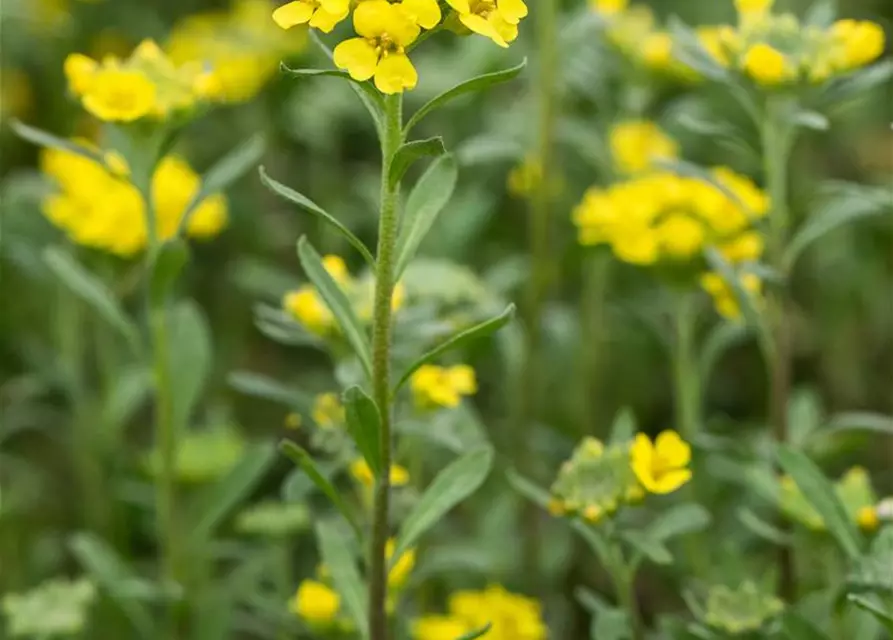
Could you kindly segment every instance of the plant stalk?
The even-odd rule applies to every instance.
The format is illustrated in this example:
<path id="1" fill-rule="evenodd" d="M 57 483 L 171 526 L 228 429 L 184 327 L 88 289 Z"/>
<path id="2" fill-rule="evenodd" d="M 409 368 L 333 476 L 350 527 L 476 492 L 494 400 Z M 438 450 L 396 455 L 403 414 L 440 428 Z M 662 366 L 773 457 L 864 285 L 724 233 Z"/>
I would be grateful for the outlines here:
<path id="1" fill-rule="evenodd" d="M 701 425 L 701 388 L 698 369 L 696 337 L 695 338 L 697 316 L 694 296 L 682 293 L 676 297 L 674 308 L 674 325 L 675 335 L 673 364 L 674 368 L 675 408 L 677 428 L 688 442 L 692 442 L 698 435 Z"/>
<path id="2" fill-rule="evenodd" d="M 602 435 L 604 431 L 600 418 L 600 409 L 598 405 L 602 366 L 606 342 L 604 338 L 605 306 L 611 257 L 607 252 L 599 251 L 586 257 L 583 264 L 582 285 L 583 286 L 580 312 L 581 324 L 581 345 L 582 353 L 580 410 L 580 435 Z"/>
<path id="3" fill-rule="evenodd" d="M 385 552 L 389 531 L 390 491 L 390 470 L 393 452 L 392 433 L 392 401 L 390 389 L 390 356 L 392 329 L 392 307 L 396 245 L 399 217 L 398 212 L 400 185 L 390 185 L 388 177 L 390 163 L 402 142 L 402 94 L 385 96 L 385 120 L 382 136 L 382 170 L 379 230 L 372 332 L 373 395 L 380 412 L 381 429 L 380 440 L 382 472 L 376 481 L 373 509 L 372 537 L 369 554 L 370 569 L 368 590 L 369 600 L 368 620 L 371 640 L 388 640 L 387 591 L 387 561 Z"/>
<path id="4" fill-rule="evenodd" d="M 620 544 L 616 542 L 610 551 L 611 561 L 608 568 L 615 587 L 618 604 L 628 615 L 632 640 L 643 640 L 643 626 L 635 588 L 635 571 L 626 564 Z"/>

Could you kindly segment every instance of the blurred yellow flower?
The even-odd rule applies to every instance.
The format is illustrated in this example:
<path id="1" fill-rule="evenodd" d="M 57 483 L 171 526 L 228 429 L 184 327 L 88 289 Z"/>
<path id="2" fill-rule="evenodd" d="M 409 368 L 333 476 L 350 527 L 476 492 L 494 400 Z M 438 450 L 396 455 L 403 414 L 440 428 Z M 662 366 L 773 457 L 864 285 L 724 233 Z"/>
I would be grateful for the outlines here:
<path id="1" fill-rule="evenodd" d="M 55 149 L 45 149 L 41 156 L 41 170 L 58 184 L 60 190 L 43 200 L 44 215 L 77 243 L 124 257 L 132 256 L 145 248 L 148 239 L 145 204 L 139 192 L 127 179 L 130 169 L 118 152 L 110 151 L 103 154 L 108 167 L 76 154 Z M 201 179 L 184 160 L 175 156 L 168 156 L 161 161 L 153 177 L 152 190 L 156 221 L 156 232 L 162 241 L 172 237 L 180 224 L 185 210 L 200 187 Z M 194 212 L 186 229 L 187 235 L 197 238 L 209 238 L 219 233 L 227 225 L 227 204 L 222 194 L 213 194 L 200 203 Z M 78 141 L 82 145 L 89 146 L 88 142 Z"/>
<path id="2" fill-rule="evenodd" d="M 142 71 L 111 68 L 97 70 L 90 78 L 88 88 L 82 96 L 83 105 L 86 110 L 101 120 L 111 122 L 130 122 L 148 115 L 155 105 L 156 95 L 155 86 Z"/>
<path id="3" fill-rule="evenodd" d="M 857 68 L 873 62 L 883 54 L 885 46 L 885 33 L 881 26 L 873 22 L 849 20 L 841 20 L 833 24 L 830 30 L 831 39 L 834 50 L 832 55 L 834 65 L 841 70 L 847 70 Z"/>
<path id="4" fill-rule="evenodd" d="M 336 426 L 343 424 L 345 420 L 345 410 L 336 393 L 325 393 L 316 396 L 312 412 L 312 417 L 317 426 L 323 429 L 330 429 Z"/>
<path id="5" fill-rule="evenodd" d="M 365 487 L 370 488 L 374 486 L 375 480 L 373 473 L 365 459 L 359 458 L 350 463 L 350 474 L 355 480 Z M 409 472 L 403 467 L 394 463 L 390 470 L 390 483 L 392 487 L 401 487 L 407 485 L 409 481 Z"/>
<path id="6" fill-rule="evenodd" d="M 331 32 L 337 24 L 348 16 L 350 5 L 350 0 L 295 0 L 279 7 L 273 13 L 273 18 L 277 25 L 283 29 L 288 29 L 298 25 L 307 24 L 311 27 L 327 33 Z"/>
<path id="7" fill-rule="evenodd" d="M 620 172 L 630 174 L 642 172 L 652 167 L 656 161 L 672 159 L 678 157 L 678 144 L 658 127 L 655 123 L 647 121 L 626 121 L 615 125 L 610 132 L 610 146 L 615 165 Z"/>
<path id="8" fill-rule="evenodd" d="M 407 549 L 394 563 L 390 571 L 388 578 L 388 586 L 392 589 L 399 589 L 404 586 L 415 566 L 416 558 L 416 553 L 415 549 Z M 386 544 L 386 558 L 390 563 L 396 547 L 396 541 L 393 539 L 389 539 Z"/>
<path id="9" fill-rule="evenodd" d="M 758 19 L 768 13 L 774 4 L 775 0 L 735 0 L 735 6 L 739 15 L 742 20 L 751 20 Z"/>
<path id="10" fill-rule="evenodd" d="M 476 377 L 473 368 L 467 365 L 458 365 L 450 367 L 441 367 L 434 365 L 422 365 L 411 377 L 410 386 L 418 406 L 425 408 L 438 407 L 455 408 L 460 404 L 462 396 L 468 396 L 476 393 L 477 389 Z"/>
<path id="11" fill-rule="evenodd" d="M 307 284 L 285 294 L 282 304 L 284 309 L 310 332 L 320 336 L 331 335 L 337 328 L 334 317 L 326 304 L 313 285 Z M 331 277 L 347 293 L 351 289 L 352 281 L 349 272 L 342 258 L 335 255 L 326 255 L 322 260 L 324 266 Z"/>
<path id="12" fill-rule="evenodd" d="M 457 617 L 440 615 L 431 615 L 421 617 L 413 622 L 412 629 L 412 636 L 414 640 L 456 640 L 473 631 L 466 622 Z"/>
<path id="13" fill-rule="evenodd" d="M 647 36 L 642 45 L 642 55 L 645 63 L 653 68 L 662 68 L 670 66 L 673 61 L 672 51 L 673 45 L 671 36 L 665 32 L 653 32 Z"/>
<path id="14" fill-rule="evenodd" d="M 865 506 L 860 508 L 857 514 L 857 524 L 864 532 L 875 532 L 880 526 L 880 520 L 876 506 Z"/>
<path id="15" fill-rule="evenodd" d="M 522 162 L 511 170 L 508 176 L 507 185 L 509 193 L 519 198 L 526 197 L 533 193 L 542 180 L 543 174 L 543 169 L 542 164 L 539 159 L 533 156 L 526 156 Z"/>
<path id="16" fill-rule="evenodd" d="M 742 315 L 738 299 L 733 288 L 725 280 L 722 276 L 714 272 L 710 272 L 701 275 L 701 287 L 711 295 L 717 312 L 724 317 L 731 320 L 740 320 Z M 758 297 L 762 291 L 762 282 L 756 274 L 750 273 L 744 273 L 740 277 L 741 286 L 749 296 Z"/>
<path id="17" fill-rule="evenodd" d="M 765 43 L 759 43 L 747 49 L 743 61 L 743 69 L 748 75 L 759 83 L 765 85 L 776 85 L 784 82 L 792 76 L 793 72 L 785 55 L 773 47 Z"/>
<path id="18" fill-rule="evenodd" d="M 630 452 L 631 466 L 642 486 L 651 493 L 660 494 L 667 494 L 675 491 L 691 479 L 692 473 L 688 466 L 691 459 L 691 448 L 675 431 L 669 430 L 661 433 L 653 443 L 644 433 L 637 434 Z"/>
<path id="19" fill-rule="evenodd" d="M 324 584 L 313 580 L 303 580 L 300 585 L 295 595 L 289 603 L 289 607 L 292 612 L 310 624 L 316 626 L 327 626 L 335 621 L 340 609 L 340 597 L 335 591 Z"/>
<path id="20" fill-rule="evenodd" d="M 608 15 L 613 15 L 623 11 L 629 6 L 629 0 L 590 0 L 590 4 L 594 9 L 600 13 Z"/>
<path id="21" fill-rule="evenodd" d="M 397 5 L 393 5 L 385 0 L 366 0 L 356 8 L 353 18 L 355 30 L 361 36 L 341 42 L 334 50 L 334 62 L 339 68 L 347 71 L 355 80 L 362 81 L 374 78 L 375 85 L 382 93 L 389 94 L 401 93 L 405 90 L 415 88 L 418 80 L 417 72 L 405 52 L 405 48 L 415 41 L 420 31 L 419 26 Z"/>
<path id="22" fill-rule="evenodd" d="M 510 43 L 516 39 L 518 34 L 518 26 L 521 20 L 528 15 L 528 8 L 523 0 L 447 0 L 448 4 L 457 12 L 460 22 L 471 31 L 484 36 L 503 47 L 508 47 Z"/>
<path id="23" fill-rule="evenodd" d="M 488 640 L 545 640 L 548 632 L 542 617 L 542 608 L 540 603 L 535 599 L 511 593 L 500 586 L 493 585 L 482 591 L 457 591 L 450 597 L 448 609 L 451 618 L 465 623 L 470 630 L 480 629 L 488 624 L 492 625 L 490 630 L 484 637 Z"/>

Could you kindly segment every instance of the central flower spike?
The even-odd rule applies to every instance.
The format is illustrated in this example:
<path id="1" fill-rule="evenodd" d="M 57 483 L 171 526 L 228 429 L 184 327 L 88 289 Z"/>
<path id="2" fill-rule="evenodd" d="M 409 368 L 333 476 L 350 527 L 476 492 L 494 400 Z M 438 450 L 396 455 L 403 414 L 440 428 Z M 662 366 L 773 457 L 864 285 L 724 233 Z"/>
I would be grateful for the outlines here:
<path id="1" fill-rule="evenodd" d="M 420 28 L 400 5 L 393 5 L 384 0 L 367 0 L 358 6 L 354 13 L 354 28 L 361 37 L 350 39 L 338 45 L 334 51 L 334 62 L 338 67 L 347 71 L 354 80 L 364 81 L 374 77 L 375 86 L 383 93 L 390 94 L 400 93 L 416 86 L 418 79 L 417 73 L 405 52 L 405 48 L 414 42 L 420 33 Z"/>
<path id="2" fill-rule="evenodd" d="M 528 15 L 528 9 L 523 0 L 447 0 L 448 4 L 458 13 L 461 23 L 474 32 L 489 38 L 502 47 L 508 47 L 508 44 L 517 38 L 519 21 Z"/>
<path id="3" fill-rule="evenodd" d="M 281 28 L 286 29 L 303 24 L 307 24 L 311 27 L 327 33 L 331 32 L 337 24 L 348 16 L 350 5 L 350 0 L 295 0 L 284 5 L 275 10 L 273 14 L 273 19 Z"/>

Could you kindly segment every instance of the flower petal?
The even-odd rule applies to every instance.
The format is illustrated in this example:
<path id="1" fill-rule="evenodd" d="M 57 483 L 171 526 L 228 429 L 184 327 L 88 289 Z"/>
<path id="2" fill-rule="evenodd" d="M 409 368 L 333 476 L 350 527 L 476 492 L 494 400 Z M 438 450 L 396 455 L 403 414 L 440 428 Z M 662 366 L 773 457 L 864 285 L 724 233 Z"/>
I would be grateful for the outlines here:
<path id="1" fill-rule="evenodd" d="M 413 21 L 423 28 L 428 29 L 434 28 L 440 21 L 442 16 L 440 8 L 437 0 L 403 0 L 403 2 L 399 5 Z"/>
<path id="2" fill-rule="evenodd" d="M 507 43 L 490 21 L 478 15 L 468 13 L 464 13 L 460 15 L 460 20 L 467 28 L 476 33 L 489 38 L 501 47 L 508 47 Z"/>
<path id="3" fill-rule="evenodd" d="M 375 73 L 378 62 L 378 54 L 373 46 L 363 38 L 352 38 L 341 43 L 334 49 L 334 63 L 341 69 L 347 70 L 354 80 L 363 81 L 370 79 Z"/>
<path id="4" fill-rule="evenodd" d="M 689 481 L 693 475 L 691 469 L 679 469 L 679 470 L 668 472 L 660 475 L 650 487 L 643 482 L 647 489 L 653 493 L 661 495 L 671 493 L 678 489 Z"/>
<path id="5" fill-rule="evenodd" d="M 406 89 L 414 89 L 418 80 L 417 72 L 407 56 L 400 54 L 393 54 L 381 59 L 375 72 L 375 85 L 382 93 L 389 94 L 401 93 Z"/>
<path id="6" fill-rule="evenodd" d="M 684 467 L 688 465 L 691 459 L 691 449 L 689 444 L 685 442 L 677 432 L 670 430 L 660 433 L 655 441 L 655 448 L 658 456 L 670 463 L 675 467 Z"/>
<path id="7" fill-rule="evenodd" d="M 528 15 L 528 8 L 523 0 L 497 0 L 497 8 L 503 19 L 510 24 L 518 24 L 520 20 Z"/>
<path id="8" fill-rule="evenodd" d="M 301 0 L 295 0 L 284 5 L 276 9 L 272 15 L 273 19 L 280 28 L 287 29 L 297 25 L 307 23 L 311 18 L 314 12 L 314 7 L 310 4 Z"/>
<path id="9" fill-rule="evenodd" d="M 388 31 L 392 21 L 393 12 L 400 12 L 386 0 L 364 0 L 355 8 L 353 19 L 356 32 L 366 38 L 375 38 Z"/>
<path id="10" fill-rule="evenodd" d="M 319 30 L 325 33 L 330 33 L 339 22 L 346 18 L 349 12 L 348 8 L 339 12 L 331 12 L 321 6 L 314 14 L 309 23 L 310 26 Z"/>
<path id="11" fill-rule="evenodd" d="M 467 14 L 471 12 L 469 0 L 447 0 L 447 3 L 457 12 L 461 14 Z"/>

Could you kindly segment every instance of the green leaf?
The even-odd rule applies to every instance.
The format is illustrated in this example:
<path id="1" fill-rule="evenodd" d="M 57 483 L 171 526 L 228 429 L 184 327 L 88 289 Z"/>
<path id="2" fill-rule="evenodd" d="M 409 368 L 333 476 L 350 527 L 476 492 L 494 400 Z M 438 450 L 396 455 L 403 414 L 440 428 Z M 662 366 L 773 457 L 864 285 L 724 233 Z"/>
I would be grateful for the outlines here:
<path id="1" fill-rule="evenodd" d="M 777 455 L 780 464 L 786 473 L 791 476 L 805 497 L 821 516 L 829 531 L 850 559 L 856 559 L 861 555 L 863 540 L 837 495 L 832 484 L 815 464 L 804 454 L 788 446 L 778 446 Z"/>
<path id="2" fill-rule="evenodd" d="M 797 613 L 789 610 L 782 618 L 782 626 L 787 640 L 829 640 L 829 637 Z"/>
<path id="3" fill-rule="evenodd" d="M 439 473 L 402 524 L 392 558 L 398 559 L 421 538 L 421 536 L 436 524 L 452 509 L 478 489 L 489 474 L 493 460 L 494 453 L 491 447 L 484 447 L 471 452 L 456 460 Z"/>
<path id="4" fill-rule="evenodd" d="M 56 247 L 47 247 L 42 254 L 44 262 L 50 270 L 63 284 L 123 337 L 133 352 L 137 353 L 140 349 L 140 338 L 137 328 L 124 312 L 114 295 L 102 282 L 86 269 L 70 254 Z"/>
<path id="5" fill-rule="evenodd" d="M 207 198 L 223 191 L 254 167 L 258 165 L 266 148 L 266 141 L 262 135 L 256 134 L 228 153 L 210 168 L 203 176 L 201 186 L 187 206 L 179 224 L 177 236 L 183 236 L 188 230 L 188 226 L 194 213 Z"/>
<path id="6" fill-rule="evenodd" d="M 340 494 L 323 474 L 319 470 L 308 452 L 291 441 L 281 440 L 279 450 L 297 464 L 313 482 L 330 500 L 355 531 L 358 540 L 362 540 L 362 530 L 347 505 L 342 498 Z"/>
<path id="7" fill-rule="evenodd" d="M 470 632 L 456 639 L 457 640 L 476 640 L 486 635 L 492 629 L 492 624 L 488 623 L 483 627 L 475 631 Z"/>
<path id="8" fill-rule="evenodd" d="M 150 301 L 153 306 L 160 306 L 168 297 L 189 258 L 189 246 L 182 238 L 172 238 L 161 245 L 152 262 L 149 285 Z"/>
<path id="9" fill-rule="evenodd" d="M 659 565 L 670 565 L 673 561 L 673 555 L 660 540 L 641 532 L 635 531 L 625 531 L 620 534 L 638 553 Z"/>
<path id="10" fill-rule="evenodd" d="M 884 435 L 893 436 L 893 417 L 869 412 L 849 412 L 834 415 L 818 434 L 829 435 L 851 431 L 866 431 Z"/>
<path id="11" fill-rule="evenodd" d="M 364 243 L 339 221 L 304 195 L 270 177 L 262 165 L 259 169 L 260 179 L 270 190 L 284 199 L 297 205 L 306 211 L 319 217 L 339 231 L 352 246 L 357 249 L 371 268 L 375 270 L 375 260 L 371 253 Z"/>
<path id="12" fill-rule="evenodd" d="M 171 389 L 174 425 L 179 429 L 185 429 L 200 399 L 211 372 L 212 364 L 212 350 L 210 330 L 203 314 L 198 306 L 189 300 L 180 303 L 170 310 L 167 318 L 170 329 L 169 341 Z"/>
<path id="13" fill-rule="evenodd" d="M 432 99 L 413 114 L 404 128 L 404 136 L 408 134 L 419 122 L 433 111 L 442 107 L 449 102 L 456 98 L 469 93 L 479 91 L 494 85 L 506 82 L 515 78 L 523 71 L 527 63 L 526 58 L 518 65 L 508 69 L 482 75 L 463 82 Z"/>
<path id="14" fill-rule="evenodd" d="M 744 341 L 750 333 L 748 325 L 736 322 L 725 321 L 716 325 L 707 335 L 701 348 L 700 365 L 701 380 L 706 384 L 711 378 L 716 367 L 728 350 Z"/>
<path id="15" fill-rule="evenodd" d="M 436 359 L 441 355 L 458 347 L 472 340 L 488 336 L 505 326 L 512 318 L 515 312 L 515 304 L 511 304 L 500 315 L 465 330 L 443 342 L 414 362 L 401 377 L 394 389 L 394 394 L 401 388 L 420 367 Z"/>
<path id="16" fill-rule="evenodd" d="M 318 522 L 316 529 L 318 544 L 323 561 L 326 565 L 331 575 L 334 586 L 343 599 L 346 610 L 359 631 L 362 638 L 369 638 L 369 632 L 366 616 L 367 611 L 365 586 L 361 577 L 354 558 L 338 527 L 329 522 Z"/>
<path id="17" fill-rule="evenodd" d="M 157 636 L 153 627 L 153 619 L 148 609 L 132 598 L 124 586 L 143 582 L 104 541 L 90 533 L 77 533 L 69 540 L 69 547 L 77 560 L 121 611 L 141 638 L 148 640 L 154 640 Z"/>
<path id="18" fill-rule="evenodd" d="M 344 391 L 343 400 L 348 430 L 353 438 L 360 452 L 366 460 L 375 477 L 380 477 L 383 472 L 381 456 L 381 423 L 379 410 L 374 401 L 357 386 L 353 386 Z"/>
<path id="19" fill-rule="evenodd" d="M 194 552 L 198 552 L 208 544 L 220 523 L 249 496 L 269 469 L 276 457 L 276 448 L 269 443 L 259 443 L 248 448 L 237 465 L 224 477 L 198 495 L 188 510 L 189 515 L 195 514 L 194 519 L 190 517 L 191 522 L 188 529 Z"/>
<path id="20" fill-rule="evenodd" d="M 622 444 L 632 442 L 635 436 L 637 422 L 634 414 L 630 408 L 626 407 L 618 411 L 612 423 L 610 441 L 611 444 Z"/>
<path id="21" fill-rule="evenodd" d="M 513 470 L 509 470 L 506 474 L 507 479 L 512 488 L 521 495 L 543 509 L 547 509 L 551 500 L 551 496 L 549 492 Z"/>
<path id="22" fill-rule="evenodd" d="M 699 504 L 691 503 L 682 503 L 674 506 L 662 512 L 645 530 L 648 537 L 657 541 L 664 542 L 679 536 L 704 530 L 709 526 L 712 520 L 709 511 Z"/>
<path id="23" fill-rule="evenodd" d="M 826 131 L 830 129 L 830 122 L 826 116 L 820 113 L 813 111 L 804 110 L 795 112 L 791 117 L 790 121 L 793 125 L 816 131 Z"/>
<path id="24" fill-rule="evenodd" d="M 874 601 L 868 597 L 856 594 L 847 594 L 847 601 L 861 609 L 873 615 L 879 621 L 886 626 L 889 631 L 893 631 L 893 611 L 884 609 Z"/>
<path id="25" fill-rule="evenodd" d="M 400 234 L 397 244 L 397 260 L 394 278 L 399 279 L 417 251 L 422 241 L 430 230 L 439 214 L 447 204 L 452 196 L 458 179 L 458 168 L 452 154 L 445 154 L 435 160 L 421 177 L 409 194 L 404 212 Z"/>
<path id="26" fill-rule="evenodd" d="M 109 390 L 104 395 L 104 400 L 102 410 L 102 424 L 115 431 L 123 427 L 149 397 L 153 386 L 152 372 L 144 365 L 135 366 L 123 368 L 117 372 Z"/>
<path id="27" fill-rule="evenodd" d="M 831 26 L 839 13 L 839 9 L 837 0 L 815 0 L 805 15 L 804 24 L 809 26 L 818 27 L 824 30 Z"/>
<path id="28" fill-rule="evenodd" d="M 99 152 L 68 140 L 58 137 L 52 134 L 25 124 L 17 120 L 12 120 L 9 125 L 18 136 L 38 146 L 69 152 L 93 161 L 106 168 L 106 164 L 103 155 Z"/>
<path id="29" fill-rule="evenodd" d="M 731 77 L 729 71 L 717 63 L 703 47 L 694 32 L 690 27 L 674 16 L 669 20 L 669 31 L 672 36 L 674 45 L 673 50 L 674 56 L 681 62 L 692 69 L 705 78 L 724 84 L 731 84 Z"/>
<path id="30" fill-rule="evenodd" d="M 867 95 L 871 95 L 874 90 L 883 85 L 893 76 L 893 60 L 887 59 L 873 65 L 850 74 L 830 83 L 822 94 L 820 107 L 829 107 L 853 99 L 859 99 Z"/>
<path id="31" fill-rule="evenodd" d="M 302 236 L 298 243 L 298 256 L 307 276 L 316 288 L 335 318 L 344 335 L 356 354 L 365 372 L 371 379 L 372 373 L 371 351 L 367 335 L 352 306 L 346 295 L 325 268 L 319 255 L 306 238 Z"/>
<path id="32" fill-rule="evenodd" d="M 397 149 L 388 169 L 388 178 L 391 189 L 399 184 L 406 172 L 413 163 L 424 157 L 438 157 L 447 153 L 441 137 L 434 137 L 428 139 L 411 141 L 403 144 Z"/>
<path id="33" fill-rule="evenodd" d="M 289 387 L 269 377 L 249 371 L 237 371 L 230 373 L 227 379 L 229 385 L 238 391 L 247 395 L 268 400 L 307 413 L 311 411 L 314 404 L 314 398 L 305 392 Z"/>
<path id="34" fill-rule="evenodd" d="M 749 530 L 757 536 L 774 544 L 780 546 L 787 546 L 793 544 L 791 535 L 783 531 L 774 525 L 766 521 L 751 510 L 745 507 L 741 507 L 737 512 L 738 519 L 745 528 Z"/>
<path id="35" fill-rule="evenodd" d="M 347 73 L 336 70 L 292 70 L 283 64 L 279 67 L 286 72 L 293 73 L 298 77 L 330 76 L 348 80 L 349 86 L 359 98 L 370 115 L 380 135 L 383 131 L 384 109 L 384 99 L 378 90 L 369 82 L 354 81 Z M 318 34 L 311 30 L 310 35 L 311 40 L 322 50 L 329 59 L 333 61 L 334 57 L 332 50 L 327 47 Z"/>

